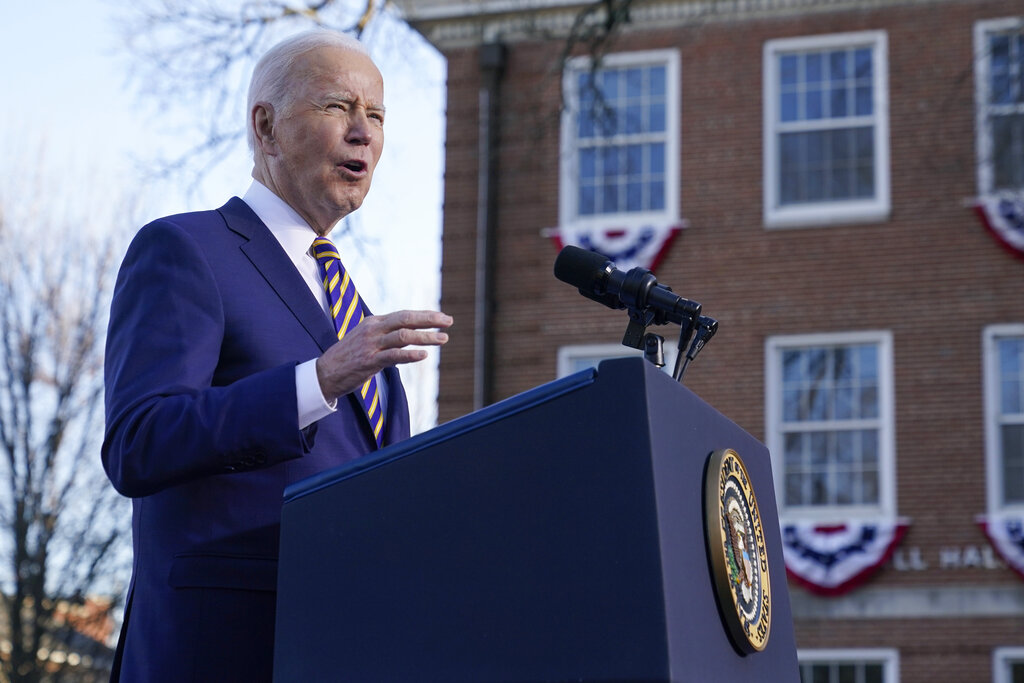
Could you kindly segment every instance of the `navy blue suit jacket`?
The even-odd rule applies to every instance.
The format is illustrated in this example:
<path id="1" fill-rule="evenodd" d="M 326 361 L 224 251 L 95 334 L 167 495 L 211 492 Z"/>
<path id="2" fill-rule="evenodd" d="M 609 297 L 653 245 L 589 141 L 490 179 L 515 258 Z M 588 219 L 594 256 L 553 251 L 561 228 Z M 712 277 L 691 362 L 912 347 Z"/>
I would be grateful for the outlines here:
<path id="1" fill-rule="evenodd" d="M 271 678 L 279 527 L 284 488 L 295 481 L 359 457 L 376 449 L 368 422 L 354 396 L 341 397 L 338 411 L 302 431 L 298 428 L 295 365 L 318 356 L 337 340 L 331 323 L 275 237 L 243 201 L 235 197 L 218 210 L 170 216 L 144 226 L 133 240 L 120 270 L 112 303 L 106 355 L 106 430 L 102 455 L 107 474 L 118 491 L 133 498 L 133 574 L 114 673 L 123 681 L 259 681 Z M 385 369 L 388 397 L 385 445 L 409 436 L 408 406 L 396 369 Z"/>

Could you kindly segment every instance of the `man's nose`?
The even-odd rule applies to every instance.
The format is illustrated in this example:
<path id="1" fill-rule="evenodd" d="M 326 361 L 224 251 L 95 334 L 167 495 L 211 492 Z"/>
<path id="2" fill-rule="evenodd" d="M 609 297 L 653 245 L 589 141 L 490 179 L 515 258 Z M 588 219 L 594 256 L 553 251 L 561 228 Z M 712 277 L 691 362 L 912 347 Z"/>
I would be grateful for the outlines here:
<path id="1" fill-rule="evenodd" d="M 350 112 L 349 122 L 345 137 L 347 143 L 364 145 L 369 144 L 374 133 L 372 123 L 364 110 L 357 108 Z"/>

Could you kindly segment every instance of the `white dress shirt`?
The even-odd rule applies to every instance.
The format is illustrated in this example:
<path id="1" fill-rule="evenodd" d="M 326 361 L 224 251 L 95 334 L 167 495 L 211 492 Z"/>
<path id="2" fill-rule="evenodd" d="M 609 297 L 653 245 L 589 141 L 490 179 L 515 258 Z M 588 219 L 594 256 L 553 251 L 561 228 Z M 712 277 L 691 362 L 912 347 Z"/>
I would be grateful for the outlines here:
<path id="1" fill-rule="evenodd" d="M 318 235 L 287 203 L 258 181 L 254 180 L 242 198 L 270 230 L 293 263 L 326 315 L 330 317 L 329 305 L 326 293 L 322 285 L 318 264 L 311 252 L 312 242 Z M 337 410 L 337 401 L 327 402 L 324 397 L 317 378 L 314 358 L 296 366 L 296 385 L 299 429 L 302 429 Z M 381 409 L 385 411 L 383 377 L 378 374 L 378 389 L 381 395 Z"/>

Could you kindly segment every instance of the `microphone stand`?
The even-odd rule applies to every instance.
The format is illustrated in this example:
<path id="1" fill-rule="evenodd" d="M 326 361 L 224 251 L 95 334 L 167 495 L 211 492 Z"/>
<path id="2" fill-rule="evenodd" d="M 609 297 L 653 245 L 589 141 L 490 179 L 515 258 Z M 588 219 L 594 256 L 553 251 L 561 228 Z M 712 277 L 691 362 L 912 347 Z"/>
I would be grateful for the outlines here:
<path id="1" fill-rule="evenodd" d="M 659 368 L 665 367 L 664 348 L 664 337 L 646 331 L 650 324 L 668 324 L 665 313 L 652 307 L 627 306 L 630 320 L 622 341 L 622 345 L 644 351 L 644 359 Z M 685 325 L 680 324 L 680 333 L 673 375 L 673 379 L 681 383 L 685 369 L 718 330 L 718 322 L 707 316 L 697 314 L 688 317 Z"/>

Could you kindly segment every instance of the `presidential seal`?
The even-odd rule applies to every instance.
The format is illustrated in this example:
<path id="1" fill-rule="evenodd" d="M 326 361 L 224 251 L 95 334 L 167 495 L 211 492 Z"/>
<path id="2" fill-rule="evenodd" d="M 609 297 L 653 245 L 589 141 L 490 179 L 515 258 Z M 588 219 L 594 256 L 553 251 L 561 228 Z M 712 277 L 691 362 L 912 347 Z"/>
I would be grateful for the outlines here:
<path id="1" fill-rule="evenodd" d="M 713 575 L 719 606 L 732 642 L 741 653 L 748 654 L 764 650 L 770 634 L 771 618 L 771 592 L 768 558 L 760 514 L 746 469 L 737 452 L 730 448 L 711 453 L 706 469 L 704 503 L 707 550 Z"/>

